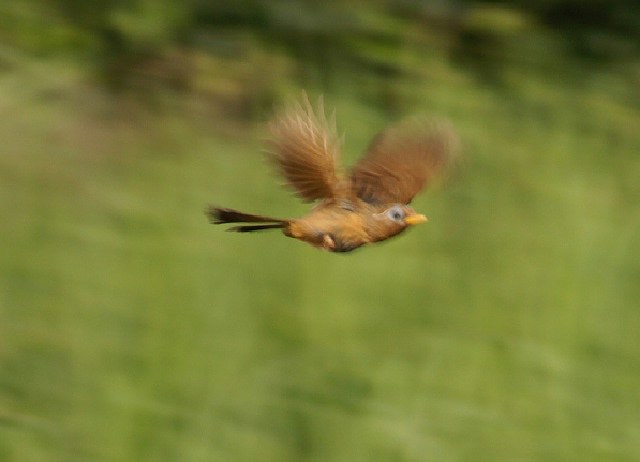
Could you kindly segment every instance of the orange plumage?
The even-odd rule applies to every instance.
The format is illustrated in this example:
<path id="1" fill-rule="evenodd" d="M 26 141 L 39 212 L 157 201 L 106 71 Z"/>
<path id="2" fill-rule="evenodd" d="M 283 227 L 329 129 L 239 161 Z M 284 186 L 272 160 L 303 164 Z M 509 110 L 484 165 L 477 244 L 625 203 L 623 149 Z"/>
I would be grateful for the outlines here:
<path id="1" fill-rule="evenodd" d="M 302 99 L 278 115 L 270 125 L 272 136 L 269 146 L 268 156 L 299 197 L 306 201 L 317 203 L 308 214 L 298 219 L 280 219 L 240 212 L 232 209 L 210 206 L 206 211 L 212 224 L 245 223 L 228 229 L 229 231 L 248 232 L 281 227 L 284 234 L 332 252 L 347 252 L 369 243 L 382 241 L 400 233 L 410 226 L 426 221 L 426 216 L 417 213 L 408 205 L 416 194 L 422 190 L 437 173 L 452 163 L 456 153 L 457 138 L 447 123 L 415 119 L 394 125 L 379 133 L 373 140 L 363 157 L 347 174 L 339 166 L 340 145 L 335 124 L 335 115 L 327 121 L 321 99 L 316 112 L 307 98 L 304 94 Z"/>

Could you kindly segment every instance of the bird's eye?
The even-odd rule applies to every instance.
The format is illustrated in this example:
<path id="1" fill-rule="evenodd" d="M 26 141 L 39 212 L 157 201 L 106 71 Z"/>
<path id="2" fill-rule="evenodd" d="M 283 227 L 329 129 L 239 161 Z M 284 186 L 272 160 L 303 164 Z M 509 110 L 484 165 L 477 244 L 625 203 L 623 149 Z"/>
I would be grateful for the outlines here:
<path id="1" fill-rule="evenodd" d="M 405 215 L 404 211 L 399 207 L 393 207 L 393 208 L 388 209 L 387 214 L 389 218 L 395 221 L 400 221 L 404 219 Z"/>

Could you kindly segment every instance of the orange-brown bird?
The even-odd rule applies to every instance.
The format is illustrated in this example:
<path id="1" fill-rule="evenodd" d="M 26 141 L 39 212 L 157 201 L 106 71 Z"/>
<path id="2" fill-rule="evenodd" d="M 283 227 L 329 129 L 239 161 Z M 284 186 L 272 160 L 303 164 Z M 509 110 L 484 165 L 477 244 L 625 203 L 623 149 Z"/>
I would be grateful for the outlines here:
<path id="1" fill-rule="evenodd" d="M 270 124 L 272 139 L 269 144 L 268 154 L 288 183 L 304 201 L 317 203 L 308 214 L 298 219 L 281 219 L 241 212 L 233 209 L 210 206 L 206 212 L 212 224 L 251 223 L 232 227 L 227 230 L 243 233 L 276 228 L 281 228 L 286 236 L 295 238 L 331 252 L 348 252 L 366 244 L 382 241 L 399 234 L 409 227 L 427 221 L 426 215 L 417 213 L 408 205 L 439 171 L 451 163 L 455 154 L 456 137 L 448 124 L 441 122 L 412 120 L 389 127 L 375 137 L 361 160 L 346 175 L 339 166 L 340 143 L 335 124 L 335 111 L 329 121 L 325 116 L 322 98 L 315 111 L 304 93 L 302 99 L 285 110 Z"/>

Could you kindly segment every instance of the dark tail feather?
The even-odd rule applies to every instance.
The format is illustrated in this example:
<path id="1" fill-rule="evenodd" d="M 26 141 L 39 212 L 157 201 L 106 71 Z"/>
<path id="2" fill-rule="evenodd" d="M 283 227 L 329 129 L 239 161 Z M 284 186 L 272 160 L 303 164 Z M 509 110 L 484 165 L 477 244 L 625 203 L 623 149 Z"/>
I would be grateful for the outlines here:
<path id="1" fill-rule="evenodd" d="M 283 228 L 286 225 L 283 223 L 277 223 L 275 224 L 253 225 L 249 225 L 237 226 L 229 228 L 225 231 L 242 233 L 258 231 L 269 229 Z"/>
<path id="2" fill-rule="evenodd" d="M 260 225 L 238 226 L 230 228 L 227 231 L 242 232 L 249 232 L 261 230 L 286 227 L 287 220 L 245 213 L 232 209 L 209 206 L 205 212 L 212 224 L 241 223 L 268 223 Z"/>

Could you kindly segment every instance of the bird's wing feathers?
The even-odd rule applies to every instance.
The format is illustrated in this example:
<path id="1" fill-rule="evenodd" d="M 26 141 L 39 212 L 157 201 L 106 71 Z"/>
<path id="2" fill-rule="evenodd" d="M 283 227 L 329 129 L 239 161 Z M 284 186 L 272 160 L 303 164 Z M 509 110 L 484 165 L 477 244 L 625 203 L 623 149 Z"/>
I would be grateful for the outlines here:
<path id="1" fill-rule="evenodd" d="M 335 126 L 335 115 L 328 122 L 324 114 L 323 103 L 320 99 L 317 114 L 313 109 L 305 93 L 302 100 L 296 104 L 291 106 L 272 122 L 270 127 L 273 138 L 269 145 L 268 156 L 276 165 L 287 181 L 296 191 L 298 196 L 307 201 L 326 198 L 335 198 L 338 194 L 338 186 L 341 180 L 337 164 L 339 156 L 339 141 Z"/>
<path id="2" fill-rule="evenodd" d="M 431 178 L 441 169 L 452 162 L 456 149 L 457 139 L 451 127 L 445 122 L 426 119 L 411 119 L 391 127 L 379 133 L 373 140 L 364 156 L 354 167 L 351 172 L 351 183 L 353 192 L 364 201 L 372 204 L 385 203 L 397 203 L 408 204 L 418 192 L 425 187 Z"/>

